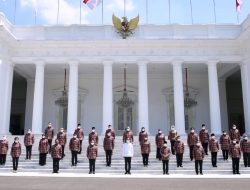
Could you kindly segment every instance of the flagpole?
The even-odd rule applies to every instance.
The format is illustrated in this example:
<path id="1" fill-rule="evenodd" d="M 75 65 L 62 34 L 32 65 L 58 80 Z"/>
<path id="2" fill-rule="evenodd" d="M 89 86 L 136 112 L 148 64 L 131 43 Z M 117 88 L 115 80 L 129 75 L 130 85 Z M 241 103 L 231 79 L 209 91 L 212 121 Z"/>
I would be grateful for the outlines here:
<path id="1" fill-rule="evenodd" d="M 169 24 L 171 24 L 171 4 L 170 0 L 168 0 L 169 6 Z"/>
<path id="2" fill-rule="evenodd" d="M 216 7 L 215 0 L 213 0 L 214 12 L 214 23 L 216 24 L 217 23 L 216 12 Z"/>
<path id="3" fill-rule="evenodd" d="M 102 26 L 104 23 L 104 0 L 102 0 Z"/>
<path id="4" fill-rule="evenodd" d="M 191 21 L 193 25 L 193 15 L 192 4 L 192 0 L 190 0 L 190 4 L 191 14 Z"/>
<path id="5" fill-rule="evenodd" d="M 15 0 L 14 11 L 14 25 L 16 22 L 16 8 L 17 4 L 16 0 Z"/>
<path id="6" fill-rule="evenodd" d="M 57 17 L 57 25 L 59 22 L 59 1 L 61 0 L 58 0 L 58 4 Z"/>
<path id="7" fill-rule="evenodd" d="M 81 13 L 82 9 L 81 11 L 82 7 L 82 0 L 79 0 L 80 4 L 80 25 L 81 23 Z"/>

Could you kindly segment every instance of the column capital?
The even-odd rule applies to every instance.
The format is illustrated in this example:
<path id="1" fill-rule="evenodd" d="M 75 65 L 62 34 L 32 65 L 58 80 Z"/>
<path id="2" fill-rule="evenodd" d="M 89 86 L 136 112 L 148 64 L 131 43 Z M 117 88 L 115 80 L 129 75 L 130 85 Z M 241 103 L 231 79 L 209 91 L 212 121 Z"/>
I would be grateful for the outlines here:
<path id="1" fill-rule="evenodd" d="M 112 60 L 103 60 L 102 64 L 105 66 L 112 66 L 114 63 L 114 61 Z"/>
<path id="2" fill-rule="evenodd" d="M 219 62 L 219 60 L 209 60 L 205 63 L 209 66 L 217 66 L 217 65 Z"/>
<path id="3" fill-rule="evenodd" d="M 149 61 L 145 59 L 146 60 L 141 59 L 143 60 L 137 60 L 138 67 L 139 66 L 144 66 L 145 65 L 146 66 L 149 62 Z"/>
<path id="4" fill-rule="evenodd" d="M 78 66 L 79 62 L 78 60 L 68 60 L 67 62 L 71 68 L 71 66 Z"/>
<path id="5" fill-rule="evenodd" d="M 45 65 L 45 61 L 41 59 L 37 60 L 35 60 L 33 61 L 36 66 L 44 66 Z"/>
<path id="6" fill-rule="evenodd" d="M 184 62 L 184 61 L 180 59 L 176 60 L 178 59 L 174 60 L 171 61 L 171 62 L 173 66 L 179 66 L 183 64 Z"/>

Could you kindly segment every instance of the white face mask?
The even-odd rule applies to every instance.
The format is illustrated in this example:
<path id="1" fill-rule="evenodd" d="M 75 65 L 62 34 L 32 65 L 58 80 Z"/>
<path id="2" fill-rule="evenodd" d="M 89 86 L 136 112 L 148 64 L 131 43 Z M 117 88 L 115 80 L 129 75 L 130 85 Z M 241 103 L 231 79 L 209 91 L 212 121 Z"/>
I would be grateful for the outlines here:
<path id="1" fill-rule="evenodd" d="M 20 141 L 16 140 L 15 139 L 15 143 L 18 143 Z"/>
<path id="2" fill-rule="evenodd" d="M 93 128 L 92 132 L 94 133 L 95 131 Z"/>
<path id="3" fill-rule="evenodd" d="M 140 130 L 143 132 L 146 130 L 144 129 Z"/>
<path id="4" fill-rule="evenodd" d="M 194 130 L 191 130 L 191 133 L 194 133 Z"/>
<path id="5" fill-rule="evenodd" d="M 82 126 L 78 126 L 78 129 L 82 128 L 80 127 Z"/>
<path id="6" fill-rule="evenodd" d="M 61 130 L 60 132 L 63 133 L 65 131 Z"/>
<path id="7" fill-rule="evenodd" d="M 91 143 L 92 147 L 94 144 L 95 143 Z"/>
<path id="8" fill-rule="evenodd" d="M 248 137 L 244 137 L 244 140 L 248 140 Z"/>
<path id="9" fill-rule="evenodd" d="M 226 135 L 226 133 L 223 133 L 223 135 Z"/>
<path id="10" fill-rule="evenodd" d="M 126 131 L 130 131 L 130 129 L 126 129 Z"/>
<path id="11" fill-rule="evenodd" d="M 236 144 L 236 141 L 233 141 L 233 144 Z"/>
<path id="12" fill-rule="evenodd" d="M 42 139 L 45 139 L 45 136 L 42 136 Z"/>
<path id="13" fill-rule="evenodd" d="M 236 128 L 234 125 L 233 129 L 235 130 Z"/>
<path id="14" fill-rule="evenodd" d="M 51 127 L 51 124 L 48 124 L 48 127 Z"/>
<path id="15" fill-rule="evenodd" d="M 205 127 L 202 127 L 202 130 L 205 130 Z"/>
<path id="16" fill-rule="evenodd" d="M 162 145 L 165 147 L 167 147 L 167 144 Z"/>
<path id="17" fill-rule="evenodd" d="M 162 134 L 162 131 L 157 132 L 160 134 Z"/>
<path id="18" fill-rule="evenodd" d="M 73 138 L 77 138 L 77 136 L 73 136 Z"/>
<path id="19" fill-rule="evenodd" d="M 127 139 L 126 143 L 130 143 L 129 139 L 128 141 Z"/>
<path id="20" fill-rule="evenodd" d="M 199 143 L 198 142 L 196 146 L 199 147 L 202 145 Z"/>
<path id="21" fill-rule="evenodd" d="M 213 139 L 215 139 L 215 136 L 210 137 Z"/>

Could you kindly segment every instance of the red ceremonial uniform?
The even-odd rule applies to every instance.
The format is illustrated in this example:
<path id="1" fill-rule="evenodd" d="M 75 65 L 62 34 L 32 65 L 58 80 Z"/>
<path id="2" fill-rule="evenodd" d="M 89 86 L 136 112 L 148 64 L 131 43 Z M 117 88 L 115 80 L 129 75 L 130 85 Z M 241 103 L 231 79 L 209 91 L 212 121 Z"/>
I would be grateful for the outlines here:
<path id="1" fill-rule="evenodd" d="M 161 152 L 162 160 L 169 160 L 171 153 L 170 149 L 168 147 L 164 147 L 164 145 L 161 149 L 160 154 Z"/>
<path id="2" fill-rule="evenodd" d="M 165 140 L 165 136 L 162 132 L 162 134 L 156 134 L 155 141 L 157 148 L 161 148 L 163 145 Z"/>
<path id="3" fill-rule="evenodd" d="M 188 139 L 187 140 L 188 146 L 196 145 L 198 141 L 198 135 L 195 133 L 191 133 L 191 131 L 188 135 Z"/>
<path id="4" fill-rule="evenodd" d="M 87 149 L 87 158 L 90 159 L 94 159 L 95 160 L 97 158 L 98 154 L 98 150 L 97 146 L 93 145 L 89 145 Z"/>
<path id="5" fill-rule="evenodd" d="M 12 157 L 20 157 L 21 153 L 21 144 L 19 142 L 17 143 L 14 142 L 12 145 L 11 149 L 11 153 L 10 151 Z"/>
<path id="6" fill-rule="evenodd" d="M 48 151 L 48 140 L 45 138 L 40 140 L 38 149 L 40 153 L 47 153 Z"/>
<path id="7" fill-rule="evenodd" d="M 57 135 L 57 139 L 59 140 L 59 144 L 61 145 L 65 145 L 67 141 L 67 136 L 65 132 L 59 132 Z"/>
<path id="8" fill-rule="evenodd" d="M 47 127 L 45 130 L 45 137 L 50 140 L 53 139 L 54 135 L 54 128 L 52 127 Z"/>
<path id="9" fill-rule="evenodd" d="M 214 139 L 210 139 L 209 142 L 209 150 L 212 152 L 218 152 L 219 150 L 219 144 L 218 140 Z"/>
<path id="10" fill-rule="evenodd" d="M 208 143 L 209 141 L 209 134 L 207 130 L 206 129 L 204 130 L 202 129 L 199 134 L 199 136 L 201 143 Z"/>
<path id="11" fill-rule="evenodd" d="M 201 146 L 197 147 L 199 146 L 195 146 L 193 152 L 193 156 L 194 160 L 203 160 L 204 158 L 205 153 L 203 147 Z"/>
<path id="12" fill-rule="evenodd" d="M 176 154 L 183 154 L 184 152 L 184 143 L 181 141 L 176 141 L 174 147 Z"/>
<path id="13" fill-rule="evenodd" d="M 84 138 L 84 133 L 82 128 L 78 129 L 79 128 L 75 129 L 74 134 L 75 135 L 77 135 L 77 137 L 79 140 L 83 140 Z"/>
<path id="14" fill-rule="evenodd" d="M 24 145 L 27 146 L 32 146 L 34 143 L 34 135 L 30 133 L 31 134 L 27 133 L 24 138 Z"/>
<path id="15" fill-rule="evenodd" d="M 113 150 L 114 148 L 114 137 L 112 136 L 106 136 L 105 138 L 104 136 L 103 145 L 105 151 L 108 150 Z"/>
<path id="16" fill-rule="evenodd" d="M 1 140 L 0 143 L 0 154 L 7 154 L 8 148 L 8 141 L 6 140 Z"/>
<path id="17" fill-rule="evenodd" d="M 229 149 L 231 142 L 229 135 L 223 135 L 225 134 L 221 135 L 220 140 L 221 149 L 224 150 L 229 150 Z"/>
<path id="18" fill-rule="evenodd" d="M 52 147 L 52 149 L 51 154 L 52 158 L 62 158 L 62 146 L 59 144 L 54 144 Z"/>
<path id="19" fill-rule="evenodd" d="M 75 151 L 79 152 L 80 150 L 80 140 L 77 138 L 71 138 L 69 145 L 70 152 L 71 151 Z"/>

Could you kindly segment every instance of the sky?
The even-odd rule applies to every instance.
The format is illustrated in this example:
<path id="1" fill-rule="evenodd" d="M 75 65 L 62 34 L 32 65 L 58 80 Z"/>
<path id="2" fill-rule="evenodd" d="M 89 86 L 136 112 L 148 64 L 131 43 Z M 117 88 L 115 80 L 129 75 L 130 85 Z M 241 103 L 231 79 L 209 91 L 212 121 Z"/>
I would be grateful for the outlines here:
<path id="1" fill-rule="evenodd" d="M 108 25 L 112 24 L 112 13 L 121 18 L 124 14 L 124 1 L 125 1 L 126 7 L 125 15 L 130 19 L 140 15 L 140 24 L 157 24 L 161 25 L 170 24 L 214 24 L 216 19 L 216 24 L 237 24 L 242 22 L 246 19 L 250 12 L 250 0 L 242 0 L 243 4 L 240 12 L 237 17 L 236 6 L 236 0 L 104 0 L 102 4 L 92 10 L 84 4 L 83 4 L 81 0 L 0 0 L 0 12 L 2 12 L 12 24 L 19 25 L 63 25 L 80 24 L 99 25 L 103 24 Z M 59 15 L 58 12 L 58 1 L 59 1 Z M 214 12 L 214 3 L 215 5 L 215 15 Z M 191 6 L 192 8 L 192 17 L 191 14 Z"/>

